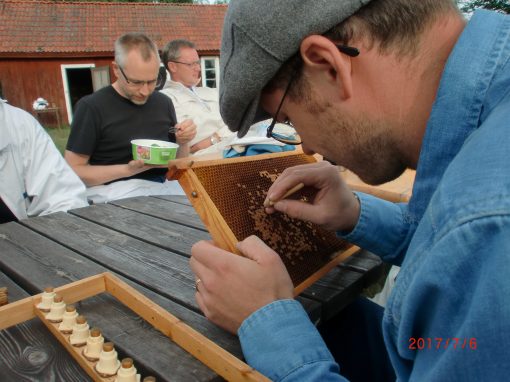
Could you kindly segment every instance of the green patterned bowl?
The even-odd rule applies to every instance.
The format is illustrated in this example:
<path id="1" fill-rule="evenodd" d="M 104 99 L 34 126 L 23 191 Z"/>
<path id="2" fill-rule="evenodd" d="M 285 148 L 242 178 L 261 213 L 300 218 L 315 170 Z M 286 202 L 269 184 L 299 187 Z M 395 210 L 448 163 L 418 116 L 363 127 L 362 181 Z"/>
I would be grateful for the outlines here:
<path id="1" fill-rule="evenodd" d="M 147 164 L 162 165 L 166 165 L 169 160 L 175 159 L 179 145 L 175 143 L 171 142 L 156 140 L 142 139 L 131 140 L 133 159 L 137 160 L 142 159 Z"/>

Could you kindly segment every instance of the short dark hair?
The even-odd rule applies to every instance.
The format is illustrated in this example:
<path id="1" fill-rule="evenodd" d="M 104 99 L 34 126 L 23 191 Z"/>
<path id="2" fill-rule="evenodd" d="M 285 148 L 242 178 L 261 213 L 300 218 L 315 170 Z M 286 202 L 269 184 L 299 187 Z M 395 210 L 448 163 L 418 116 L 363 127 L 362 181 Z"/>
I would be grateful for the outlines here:
<path id="1" fill-rule="evenodd" d="M 139 49 L 141 56 L 144 61 L 149 61 L 154 54 L 159 59 L 158 49 L 155 43 L 145 34 L 138 32 L 129 32 L 119 37 L 115 42 L 114 48 L 115 50 L 115 62 L 122 67 L 125 65 L 125 59 L 128 53 L 133 49 Z"/>
<path id="2" fill-rule="evenodd" d="M 384 54 L 394 53 L 400 56 L 413 55 L 417 53 L 421 37 L 427 26 L 432 24 L 441 16 L 451 12 L 460 13 L 455 2 L 451 0 L 372 0 L 347 19 L 332 28 L 322 35 L 338 43 L 349 45 L 364 39 L 370 43 L 372 48 L 376 45 L 380 52 Z M 301 100 L 300 94 L 304 94 L 306 84 L 302 77 L 303 62 L 299 51 L 286 61 L 266 87 L 266 91 L 278 88 L 284 88 L 293 77 L 293 82 L 288 94 L 291 99 Z"/>
<path id="3" fill-rule="evenodd" d="M 170 61 L 177 60 L 180 56 L 180 49 L 184 47 L 189 48 L 195 49 L 195 44 L 188 40 L 184 39 L 176 39 L 167 43 L 164 48 L 162 52 L 162 61 L 164 66 L 168 71 L 168 62 Z"/>

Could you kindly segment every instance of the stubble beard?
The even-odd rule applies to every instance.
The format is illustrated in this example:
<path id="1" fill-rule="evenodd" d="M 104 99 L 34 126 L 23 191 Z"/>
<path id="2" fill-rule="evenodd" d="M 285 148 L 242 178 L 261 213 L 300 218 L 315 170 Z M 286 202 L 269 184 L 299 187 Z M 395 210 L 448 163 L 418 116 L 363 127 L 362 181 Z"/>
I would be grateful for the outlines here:
<path id="1" fill-rule="evenodd" d="M 135 94 L 129 93 L 127 93 L 127 98 L 134 104 L 140 106 L 144 105 L 147 101 L 149 97 L 149 96 L 146 97 L 142 100 L 135 99 Z"/>
<path id="2" fill-rule="evenodd" d="M 396 144 L 391 137 L 391 123 L 381 120 L 372 120 L 366 115 L 349 116 L 342 114 L 323 99 L 320 104 L 312 100 L 318 98 L 311 97 L 306 104 L 307 111 L 311 114 L 317 116 L 317 120 L 315 133 L 317 138 L 317 152 L 336 163 L 345 167 L 357 174 L 364 182 L 373 185 L 378 185 L 395 179 L 405 171 L 406 167 L 401 158 Z"/>
<path id="3" fill-rule="evenodd" d="M 119 86 L 123 96 L 131 102 L 136 105 L 141 106 L 145 104 L 147 102 L 150 95 L 146 97 L 142 100 L 139 100 L 135 99 L 135 94 L 126 87 L 121 84 Z"/>
<path id="4" fill-rule="evenodd" d="M 143 100 L 144 101 L 139 101 L 135 99 L 132 96 L 131 98 L 127 98 L 134 104 L 140 106 L 144 105 L 147 102 L 148 98 L 148 97 Z"/>

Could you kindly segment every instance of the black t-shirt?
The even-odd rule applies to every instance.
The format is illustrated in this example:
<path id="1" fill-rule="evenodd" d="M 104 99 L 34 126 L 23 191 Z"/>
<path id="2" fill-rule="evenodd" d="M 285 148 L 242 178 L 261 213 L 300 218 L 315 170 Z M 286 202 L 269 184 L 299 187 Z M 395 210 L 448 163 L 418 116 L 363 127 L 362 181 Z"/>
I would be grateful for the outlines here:
<path id="1" fill-rule="evenodd" d="M 157 91 L 152 94 L 144 105 L 137 105 L 120 95 L 112 86 L 107 86 L 90 95 L 84 97 L 77 103 L 70 134 L 67 144 L 67 150 L 77 153 L 90 156 L 89 163 L 93 165 L 102 165 L 125 164 L 132 160 L 131 139 L 154 139 L 175 142 L 175 133 L 169 133 L 169 129 L 176 124 L 176 117 L 173 105 L 169 97 Z M 132 178 L 141 178 L 147 179 L 166 174 L 166 169 L 152 169 L 136 175 Z"/>

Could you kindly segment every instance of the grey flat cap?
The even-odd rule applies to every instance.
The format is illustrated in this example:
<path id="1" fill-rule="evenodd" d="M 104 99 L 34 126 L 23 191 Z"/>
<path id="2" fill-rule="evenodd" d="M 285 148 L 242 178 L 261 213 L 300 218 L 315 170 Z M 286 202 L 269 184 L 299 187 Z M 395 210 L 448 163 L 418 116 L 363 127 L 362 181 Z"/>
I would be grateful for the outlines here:
<path id="1" fill-rule="evenodd" d="M 232 131 L 238 131 L 238 136 L 244 136 L 252 124 L 269 117 L 259 109 L 259 100 L 262 89 L 274 76 L 285 61 L 298 51 L 301 42 L 307 35 L 324 33 L 353 14 L 371 0 L 231 0 L 224 23 L 220 60 L 221 79 L 220 84 L 220 112 L 225 122 Z"/>

